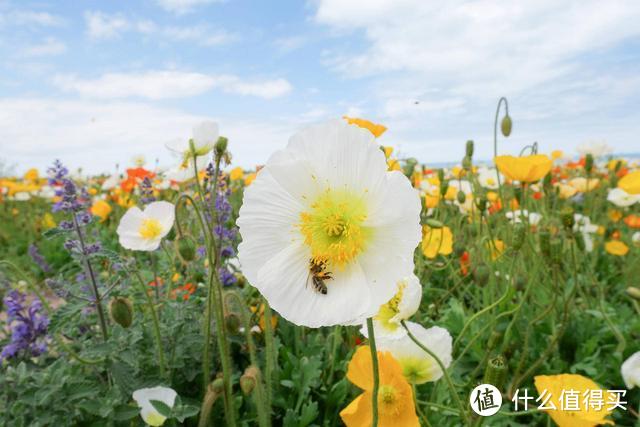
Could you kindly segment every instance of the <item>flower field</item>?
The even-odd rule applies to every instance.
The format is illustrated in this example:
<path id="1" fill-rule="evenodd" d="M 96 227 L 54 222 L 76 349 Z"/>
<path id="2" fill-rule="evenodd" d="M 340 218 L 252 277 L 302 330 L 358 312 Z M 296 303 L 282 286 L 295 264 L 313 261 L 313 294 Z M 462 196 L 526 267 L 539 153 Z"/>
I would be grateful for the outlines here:
<path id="1" fill-rule="evenodd" d="M 240 426 L 546 426 L 637 425 L 640 397 L 640 305 L 640 163 L 608 154 L 605 146 L 583 146 L 580 153 L 539 152 L 537 144 L 521 147 L 520 156 L 500 155 L 516 127 L 502 98 L 495 119 L 494 158 L 485 163 L 474 159 L 474 141 L 460 144 L 460 162 L 450 167 L 434 167 L 425 159 L 397 157 L 382 125 L 350 117 L 309 126 L 294 135 L 263 164 L 249 171 L 233 164 L 234 141 L 221 136 L 217 123 L 202 122 L 179 144 L 171 147 L 176 163 L 166 170 L 146 165 L 140 158 L 112 175 L 89 176 L 69 170 L 63 160 L 52 159 L 49 170 L 30 169 L 24 176 L 0 176 L 0 426 L 131 426 L 135 425 Z M 487 383 L 499 390 L 494 395 L 486 392 Z"/>

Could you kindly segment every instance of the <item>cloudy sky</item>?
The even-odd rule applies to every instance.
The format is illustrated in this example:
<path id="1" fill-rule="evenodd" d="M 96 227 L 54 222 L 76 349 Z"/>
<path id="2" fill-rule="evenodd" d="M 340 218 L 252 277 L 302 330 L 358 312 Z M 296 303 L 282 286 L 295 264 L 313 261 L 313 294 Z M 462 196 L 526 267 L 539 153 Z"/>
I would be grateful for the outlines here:
<path id="1" fill-rule="evenodd" d="M 139 154 L 168 166 L 172 160 L 164 144 L 176 138 L 189 138 L 193 124 L 208 117 L 219 122 L 222 134 L 228 136 L 235 163 L 248 167 L 264 162 L 272 151 L 285 145 L 289 135 L 307 124 L 351 114 L 385 124 L 389 129 L 381 141 L 427 164 L 460 159 L 467 139 L 475 139 L 479 158 L 490 158 L 494 109 L 499 96 L 508 96 L 515 131 L 499 150 L 514 153 L 536 140 L 544 152 L 558 147 L 570 153 L 584 141 L 606 141 L 618 152 L 640 152 L 640 1 L 567 0 L 505 1 L 352 0 L 266 1 L 257 0 L 23 1 L 0 1 L 0 159 L 17 164 L 19 172 L 30 166 L 45 167 L 55 158 L 93 172 L 110 171 Z"/>

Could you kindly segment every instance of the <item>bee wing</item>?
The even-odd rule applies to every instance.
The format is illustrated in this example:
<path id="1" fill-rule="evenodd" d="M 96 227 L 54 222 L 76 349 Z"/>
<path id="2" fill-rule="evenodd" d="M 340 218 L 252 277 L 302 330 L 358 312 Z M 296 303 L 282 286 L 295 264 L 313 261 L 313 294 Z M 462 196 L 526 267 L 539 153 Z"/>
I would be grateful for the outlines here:
<path id="1" fill-rule="evenodd" d="M 308 271 L 308 272 L 305 284 L 305 288 L 306 288 L 310 285 L 308 284 L 313 281 L 313 279 L 311 271 Z"/>

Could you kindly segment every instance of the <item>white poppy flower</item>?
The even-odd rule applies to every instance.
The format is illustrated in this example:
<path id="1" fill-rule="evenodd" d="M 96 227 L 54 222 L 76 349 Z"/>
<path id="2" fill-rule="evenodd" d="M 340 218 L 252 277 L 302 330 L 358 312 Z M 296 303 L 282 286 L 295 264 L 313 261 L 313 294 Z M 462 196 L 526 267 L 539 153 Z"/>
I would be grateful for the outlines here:
<path id="1" fill-rule="evenodd" d="M 608 201 L 619 207 L 627 207 L 631 206 L 640 200 L 640 195 L 635 195 L 629 194 L 621 188 L 614 188 L 609 190 L 607 198 Z"/>
<path id="2" fill-rule="evenodd" d="M 499 175 L 498 171 L 494 168 L 489 168 L 483 167 L 478 170 L 477 177 L 479 184 L 483 187 L 489 189 L 498 189 L 499 185 L 498 184 Z M 500 180 L 504 182 L 504 179 Z"/>
<path id="3" fill-rule="evenodd" d="M 421 384 L 426 382 L 435 381 L 442 377 L 443 373 L 436 360 L 416 344 L 407 334 L 397 339 L 379 339 L 376 347 L 380 351 L 389 351 L 402 367 L 403 373 L 409 382 L 416 384 Z M 445 367 L 449 367 L 452 361 L 452 337 L 446 329 L 437 326 L 426 329 L 422 325 L 411 322 L 406 322 L 407 327 L 413 336 L 423 345 L 433 352 L 440 360 Z"/>
<path id="4" fill-rule="evenodd" d="M 120 244 L 127 249 L 145 251 L 152 251 L 158 248 L 163 237 L 167 235 L 173 226 L 174 218 L 174 205 L 165 201 L 151 202 L 143 211 L 136 207 L 130 208 L 121 219 L 117 229 Z"/>
<path id="5" fill-rule="evenodd" d="M 630 389 L 637 386 L 640 387 L 640 350 L 632 355 L 622 364 L 621 369 L 621 374 L 627 388 Z"/>
<path id="6" fill-rule="evenodd" d="M 183 158 L 181 162 L 175 167 L 166 172 L 166 176 L 167 180 L 181 183 L 189 180 L 195 178 L 195 171 L 193 157 L 188 156 Z M 206 167 L 209 162 L 209 158 L 205 156 L 198 156 L 196 159 L 196 164 L 198 172 L 205 170 Z"/>
<path id="7" fill-rule="evenodd" d="M 406 334 L 406 331 L 401 327 L 400 322 L 406 320 L 414 314 L 419 308 L 422 296 L 422 287 L 417 277 L 413 274 L 397 283 L 397 292 L 388 302 L 380 306 L 378 312 L 373 318 L 375 337 L 398 338 Z M 364 324 L 360 331 L 364 336 L 368 338 L 368 333 L 366 324 Z"/>
<path id="8" fill-rule="evenodd" d="M 16 192 L 13 198 L 16 201 L 27 201 L 31 199 L 31 197 L 29 193 L 27 192 L 22 191 L 22 192 Z"/>
<path id="9" fill-rule="evenodd" d="M 635 232 L 632 236 L 631 240 L 632 240 L 633 243 L 637 245 L 640 244 L 640 232 Z"/>
<path id="10" fill-rule="evenodd" d="M 286 149 L 274 153 L 245 192 L 244 199 L 237 222 L 243 240 L 239 247 L 239 257 L 245 275 L 251 284 L 258 288 L 275 310 L 291 322 L 311 327 L 329 326 L 339 324 L 356 324 L 377 313 L 378 309 L 396 293 L 398 281 L 413 273 L 413 251 L 422 238 L 419 217 L 421 208 L 418 193 L 401 172 L 388 172 L 384 155 L 368 130 L 338 120 L 307 128 L 292 137 Z"/>
<path id="11" fill-rule="evenodd" d="M 595 158 L 609 154 L 613 151 L 613 148 L 603 141 L 599 142 L 595 141 L 591 141 L 579 145 L 576 149 L 580 154 L 584 156 L 590 154 Z"/>
<path id="12" fill-rule="evenodd" d="M 581 214 L 574 214 L 574 219 L 575 223 L 573 229 L 574 231 L 582 233 L 585 243 L 585 248 L 587 252 L 591 252 L 593 249 L 593 240 L 590 234 L 597 232 L 598 226 L 591 223 L 590 218 Z"/>
<path id="13" fill-rule="evenodd" d="M 523 219 L 527 217 L 529 224 L 534 226 L 538 224 L 542 218 L 541 214 L 534 212 L 530 212 L 526 210 L 517 210 L 513 211 L 509 211 L 504 214 L 509 220 L 510 222 L 515 223 L 519 223 L 523 222 Z"/>
<path id="14" fill-rule="evenodd" d="M 219 131 L 218 124 L 212 121 L 205 121 L 193 127 L 192 133 L 192 137 L 189 141 L 179 140 L 175 140 L 166 145 L 172 151 L 179 153 L 183 159 L 190 157 L 192 157 L 191 144 L 193 144 L 193 148 L 197 156 L 204 156 L 210 152 L 219 138 Z"/>
<path id="15" fill-rule="evenodd" d="M 166 417 L 160 414 L 151 403 L 151 400 L 161 401 L 169 407 L 173 408 L 177 394 L 173 389 L 161 386 L 157 386 L 152 388 L 145 388 L 134 391 L 133 398 L 141 409 L 140 414 L 145 423 L 151 426 L 160 426 L 164 424 Z"/>
<path id="16" fill-rule="evenodd" d="M 101 188 L 106 191 L 110 190 L 114 188 L 118 185 L 120 181 L 120 177 L 116 174 L 109 176 L 102 184 Z"/>

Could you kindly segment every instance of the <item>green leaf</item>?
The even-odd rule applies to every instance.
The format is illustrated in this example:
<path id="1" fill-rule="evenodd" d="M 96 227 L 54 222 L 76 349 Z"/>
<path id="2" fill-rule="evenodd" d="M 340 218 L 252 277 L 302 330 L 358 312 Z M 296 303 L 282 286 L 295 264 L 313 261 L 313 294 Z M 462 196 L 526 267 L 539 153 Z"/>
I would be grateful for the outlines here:
<path id="1" fill-rule="evenodd" d="M 140 413 L 140 409 L 136 406 L 128 405 L 120 405 L 115 408 L 114 419 L 120 421 L 128 420 L 136 416 Z"/>
<path id="2" fill-rule="evenodd" d="M 198 414 L 200 410 L 200 408 L 196 406 L 190 405 L 181 405 L 174 408 L 174 415 L 177 420 L 182 423 L 186 418 L 189 418 Z"/>
<path id="3" fill-rule="evenodd" d="M 162 415 L 168 418 L 172 417 L 172 409 L 167 405 L 164 402 L 156 400 L 150 400 L 150 402 L 155 409 Z"/>

